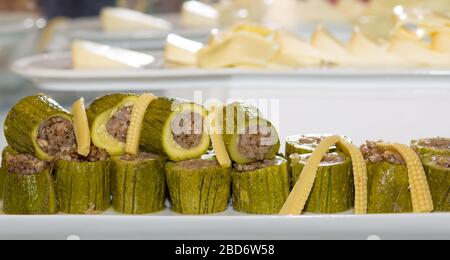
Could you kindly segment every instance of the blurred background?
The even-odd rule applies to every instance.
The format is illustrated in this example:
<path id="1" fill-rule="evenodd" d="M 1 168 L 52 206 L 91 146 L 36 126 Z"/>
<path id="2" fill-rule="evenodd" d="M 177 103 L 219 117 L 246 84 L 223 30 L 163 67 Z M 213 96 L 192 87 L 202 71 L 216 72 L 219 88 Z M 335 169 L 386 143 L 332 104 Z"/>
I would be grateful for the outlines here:
<path id="1" fill-rule="evenodd" d="M 250 98 L 278 98 L 282 106 L 281 115 L 291 115 L 293 110 L 302 116 L 302 121 L 294 124 L 292 118 L 285 117 L 279 121 L 283 136 L 300 133 L 319 132 L 331 132 L 348 134 L 358 141 L 362 141 L 365 137 L 396 139 L 400 141 L 428 135 L 445 135 L 450 129 L 449 123 L 440 121 L 423 128 L 416 119 L 429 120 L 428 115 L 434 111 L 448 111 L 448 90 L 431 93 L 408 89 L 406 85 L 386 91 L 346 89 L 347 93 L 335 89 L 317 88 L 317 90 L 284 92 L 278 90 L 274 81 L 274 88 L 270 90 L 263 90 L 256 87 L 246 89 L 232 88 L 224 90 L 220 88 L 208 95 L 219 97 L 224 96 L 243 99 Z M 75 37 L 87 36 L 109 43 L 114 40 L 115 44 L 132 49 L 147 50 L 161 50 L 165 41 L 151 41 L 144 37 L 142 41 L 134 39 L 112 39 L 110 35 L 105 35 L 91 30 L 92 26 L 98 26 L 98 16 L 101 9 L 106 6 L 115 6 L 124 7 L 155 15 L 170 20 L 180 20 L 183 0 L 0 0 L 0 125 L 8 108 L 23 96 L 41 91 L 37 82 L 32 83 L 13 74 L 9 69 L 12 62 L 17 59 L 39 53 L 67 51 L 71 40 Z M 199 32 L 197 40 L 206 40 L 211 29 L 216 26 L 225 28 L 238 21 L 244 20 L 289 28 L 307 38 L 318 24 L 325 24 L 339 39 L 348 40 L 354 26 L 358 25 L 369 36 L 377 39 L 386 37 L 392 28 L 392 13 L 394 8 L 400 5 L 406 8 L 418 7 L 450 14 L 450 0 L 444 0 L 211 0 L 202 1 L 213 6 L 221 13 L 219 23 L 200 29 L 198 25 L 187 28 L 182 24 L 178 27 L 195 32 Z M 73 91 L 47 92 L 64 105 L 68 105 L 78 97 L 83 96 L 90 100 L 105 93 L 92 91 L 87 93 Z M 176 90 L 171 92 L 163 90 L 155 94 L 175 95 L 192 99 L 193 90 L 185 91 Z M 398 129 L 411 130 L 411 137 L 398 132 Z M 313 106 L 321 107 L 314 113 L 305 113 Z M 340 113 L 341 116 L 328 117 L 331 112 Z M 410 113 L 412 108 L 422 108 L 416 113 Z M 380 107 L 386 108 L 381 114 Z M 327 122 L 320 118 L 328 118 Z"/>

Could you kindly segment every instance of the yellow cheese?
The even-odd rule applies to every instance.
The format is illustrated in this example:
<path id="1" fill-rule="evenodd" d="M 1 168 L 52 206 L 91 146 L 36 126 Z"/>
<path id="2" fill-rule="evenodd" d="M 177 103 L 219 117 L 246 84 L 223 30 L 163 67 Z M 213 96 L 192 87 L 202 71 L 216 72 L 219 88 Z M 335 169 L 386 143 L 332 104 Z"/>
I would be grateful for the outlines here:
<path id="1" fill-rule="evenodd" d="M 450 31 L 448 32 L 437 32 L 432 34 L 432 42 L 431 46 L 433 50 L 439 52 L 446 53 L 450 54 Z"/>
<path id="2" fill-rule="evenodd" d="M 183 26 L 189 27 L 212 28 L 218 26 L 220 21 L 219 12 L 214 7 L 204 3 L 197 1 L 188 1 L 183 3 L 182 7 L 181 18 L 181 22 Z"/>
<path id="3" fill-rule="evenodd" d="M 235 65 L 244 64 L 265 67 L 278 51 L 280 47 L 268 37 L 264 37 L 258 34 L 245 31 L 239 31 L 226 35 L 222 41 L 216 40 L 214 43 L 207 46 L 200 50 L 198 54 L 198 62 L 200 67 L 207 68 L 218 68 L 231 67 Z"/>
<path id="4" fill-rule="evenodd" d="M 302 39 L 291 33 L 286 31 L 279 31 L 275 34 L 274 41 L 280 46 L 280 50 L 271 62 L 280 66 L 294 67 L 311 66 L 317 66 L 322 64 L 326 58 L 322 54 L 322 53 L 313 47 L 312 47 L 310 43 L 303 41 Z"/>
<path id="5" fill-rule="evenodd" d="M 450 67 L 450 54 L 445 54 L 437 52 L 432 50 L 430 46 L 424 42 L 417 36 L 414 37 L 415 33 L 409 33 L 405 30 L 407 29 L 403 29 L 393 37 L 390 43 L 389 51 L 394 54 L 406 60 L 414 65 L 423 66 Z"/>
<path id="6" fill-rule="evenodd" d="M 90 153 L 91 140 L 90 131 L 88 120 L 85 107 L 85 103 L 83 97 L 76 102 L 72 105 L 73 124 L 77 145 L 77 153 L 83 156 L 87 157 Z"/>
<path id="7" fill-rule="evenodd" d="M 367 38 L 360 30 L 356 29 L 353 34 L 348 46 L 349 51 L 356 57 L 358 58 L 361 66 L 366 66 L 383 67 L 388 66 L 401 67 L 405 67 L 409 65 L 407 61 L 389 52 L 387 45 L 380 45 Z"/>
<path id="8" fill-rule="evenodd" d="M 210 115 L 208 119 L 209 125 L 209 131 L 213 148 L 215 152 L 217 160 L 222 167 L 228 168 L 232 166 L 232 162 L 229 156 L 223 137 L 223 128 L 220 123 L 220 119 L 218 119 L 219 111 L 223 110 L 223 106 L 212 107 Z"/>
<path id="9" fill-rule="evenodd" d="M 342 66 L 352 65 L 359 62 L 356 59 L 341 42 L 332 35 L 323 27 L 318 27 L 314 33 L 311 40 L 312 46 L 319 50 L 327 57 L 327 61 Z"/>
<path id="10" fill-rule="evenodd" d="M 166 61 L 178 64 L 185 65 L 197 65 L 197 54 L 199 50 L 203 47 L 204 44 L 190 40 L 174 34 L 170 34 L 167 38 L 167 41 L 165 47 L 164 56 Z"/>
<path id="11" fill-rule="evenodd" d="M 172 29 L 171 23 L 165 20 L 133 10 L 122 8 L 111 7 L 107 7 L 102 9 L 100 17 L 103 30 L 109 32 L 124 32 L 141 31 L 158 30 L 162 30 L 167 31 Z"/>
<path id="12" fill-rule="evenodd" d="M 156 60 L 153 56 L 142 53 L 95 43 L 86 41 L 74 41 L 71 46 L 73 67 L 75 69 L 115 69 L 134 68 L 139 69 L 150 65 Z"/>

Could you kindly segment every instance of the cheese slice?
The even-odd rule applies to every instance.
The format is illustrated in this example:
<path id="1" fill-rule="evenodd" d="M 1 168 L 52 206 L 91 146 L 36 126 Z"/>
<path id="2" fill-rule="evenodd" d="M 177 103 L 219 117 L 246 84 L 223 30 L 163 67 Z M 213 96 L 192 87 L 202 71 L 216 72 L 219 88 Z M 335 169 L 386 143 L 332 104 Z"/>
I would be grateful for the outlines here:
<path id="1" fill-rule="evenodd" d="M 393 37 L 390 43 L 389 51 L 394 54 L 397 55 L 406 60 L 414 65 L 423 66 L 450 67 L 450 54 L 440 53 L 431 49 L 431 46 L 427 44 L 412 32 L 408 31 L 409 30 L 403 28 Z"/>
<path id="2" fill-rule="evenodd" d="M 446 53 L 450 54 L 450 31 L 448 32 L 437 32 L 432 34 L 432 39 L 431 48 L 435 51 Z"/>
<path id="3" fill-rule="evenodd" d="M 253 33 L 246 31 L 239 31 L 226 35 L 222 41 L 216 40 L 214 43 L 207 46 L 200 50 L 198 54 L 198 62 L 200 67 L 207 68 L 217 68 L 232 67 L 235 65 L 245 65 L 265 67 L 273 58 L 279 50 L 279 46 L 268 37 L 264 37 L 259 34 Z"/>
<path id="4" fill-rule="evenodd" d="M 275 34 L 274 41 L 280 46 L 280 50 L 277 54 L 272 61 L 272 63 L 277 64 L 281 66 L 298 67 L 309 66 L 316 66 L 322 64 L 326 58 L 321 52 L 299 37 L 287 31 L 280 30 Z"/>
<path id="5" fill-rule="evenodd" d="M 142 53 L 129 50 L 123 49 L 86 41 L 74 41 L 71 46 L 73 67 L 75 69 L 115 69 L 134 68 L 136 69 L 143 68 L 152 64 L 156 60 L 153 56 Z"/>
<path id="6" fill-rule="evenodd" d="M 165 20 L 133 10 L 122 8 L 111 7 L 107 7 L 102 9 L 100 17 L 102 29 L 107 32 L 128 32 L 139 31 L 162 30 L 167 31 L 172 29 L 171 23 Z"/>
<path id="7" fill-rule="evenodd" d="M 196 1 L 187 1 L 182 4 L 181 19 L 181 24 L 187 27 L 211 28 L 215 27 L 219 25 L 220 17 L 219 11 L 214 7 L 204 3 Z"/>
<path id="8" fill-rule="evenodd" d="M 388 51 L 388 45 L 381 45 L 374 42 L 368 38 L 360 30 L 356 29 L 355 30 L 349 43 L 348 48 L 351 53 L 359 59 L 360 66 L 377 67 L 391 66 L 398 67 L 405 67 L 410 64 L 405 60 L 400 57 L 393 54 Z"/>
<path id="9" fill-rule="evenodd" d="M 164 54 L 165 60 L 176 64 L 185 65 L 197 65 L 197 54 L 199 50 L 203 47 L 202 43 L 190 40 L 174 34 L 170 34 L 167 38 Z"/>
<path id="10" fill-rule="evenodd" d="M 314 33 L 311 40 L 312 46 L 319 50 L 326 56 L 328 62 L 330 62 L 340 66 L 354 65 L 354 64 L 358 63 L 357 59 L 351 54 L 344 44 L 337 39 L 332 35 L 323 27 L 318 27 Z"/>

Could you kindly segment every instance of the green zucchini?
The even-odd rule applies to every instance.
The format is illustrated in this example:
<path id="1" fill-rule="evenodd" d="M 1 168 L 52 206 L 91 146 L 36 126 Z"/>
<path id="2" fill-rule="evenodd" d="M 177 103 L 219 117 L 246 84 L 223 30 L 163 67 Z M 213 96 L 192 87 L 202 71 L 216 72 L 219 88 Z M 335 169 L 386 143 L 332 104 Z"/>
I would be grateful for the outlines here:
<path id="1" fill-rule="evenodd" d="M 111 163 L 109 159 L 91 162 L 87 161 L 66 161 L 60 160 L 56 162 L 55 167 L 56 189 L 58 205 L 61 212 L 69 214 L 97 214 L 106 211 L 111 205 L 110 181 Z"/>
<path id="2" fill-rule="evenodd" d="M 370 163 L 369 161 L 368 166 L 368 214 L 391 213 L 411 213 L 413 209 L 412 206 L 411 194 L 409 188 L 409 183 L 408 170 L 406 165 L 400 165 L 387 162 Z"/>
<path id="3" fill-rule="evenodd" d="M 246 213 L 267 215 L 278 214 L 282 208 L 289 195 L 290 187 L 287 161 L 278 156 L 273 159 L 245 165 L 235 165 L 232 175 L 233 206 L 236 211 Z"/>
<path id="4" fill-rule="evenodd" d="M 126 156 L 113 158 L 112 182 L 113 206 L 116 211 L 127 214 L 145 214 L 158 212 L 164 209 L 165 205 L 165 159 L 151 154 L 142 153 L 137 156 Z"/>
<path id="5" fill-rule="evenodd" d="M 4 199 L 3 198 L 4 182 L 7 171 L 6 168 L 6 157 L 7 153 L 10 153 L 14 150 L 8 146 L 3 150 L 2 154 L 2 158 L 0 168 L 0 200 Z"/>
<path id="6" fill-rule="evenodd" d="M 50 161 L 61 152 L 61 146 L 65 150 L 76 150 L 76 142 L 72 124 L 72 117 L 52 99 L 39 93 L 38 95 L 26 97 L 17 103 L 9 112 L 5 121 L 4 134 L 9 145 L 18 152 L 31 154 L 42 160 Z M 46 136 L 46 130 L 51 131 L 55 130 L 50 128 L 58 124 L 65 124 L 67 128 L 67 138 L 54 138 L 54 136 Z"/>
<path id="7" fill-rule="evenodd" d="M 274 159 L 280 148 L 280 140 L 276 128 L 267 120 L 263 117 L 257 108 L 241 103 L 235 102 L 224 107 L 222 112 L 218 116 L 223 118 L 222 130 L 224 133 L 224 141 L 228 152 L 232 160 L 239 164 L 247 164 L 268 159 Z"/>
<path id="8" fill-rule="evenodd" d="M 430 138 L 417 140 L 413 140 L 411 143 L 411 147 L 417 151 L 420 155 L 450 155 L 450 138 L 446 138 L 438 137 L 436 138 Z"/>
<path id="9" fill-rule="evenodd" d="M 158 98 L 150 103 L 144 117 L 142 129 L 140 145 L 144 151 L 155 153 L 166 156 L 173 161 L 181 161 L 188 160 L 200 157 L 207 152 L 210 147 L 210 138 L 206 131 L 206 118 L 208 114 L 206 110 L 200 105 L 182 100 L 163 98 Z M 193 124 L 185 124 L 186 120 Z"/>
<path id="10" fill-rule="evenodd" d="M 352 163 L 350 158 L 342 152 L 335 152 L 327 154 L 319 167 L 314 185 L 309 198 L 305 207 L 306 212 L 314 213 L 331 214 L 343 212 L 350 210 L 354 205 L 354 181 Z M 311 154 L 305 154 L 301 155 L 295 154 L 292 157 L 292 188 L 299 178 Z"/>
<path id="11" fill-rule="evenodd" d="M 15 215 L 45 215 L 57 213 L 57 207 L 55 190 L 51 164 L 39 160 L 31 155 L 22 154 L 9 148 L 4 153 L 4 199 L 3 210 L 6 214 Z"/>
<path id="12" fill-rule="evenodd" d="M 333 136 L 331 135 L 323 135 L 309 134 L 307 135 L 296 135 L 287 137 L 286 142 L 286 146 L 285 155 L 287 159 L 293 154 L 309 154 L 314 152 L 317 147 L 320 143 L 322 141 L 327 137 Z M 329 152 L 336 152 L 337 149 L 334 145 Z M 347 140 L 351 143 L 351 140 L 347 137 L 343 136 L 343 138 Z"/>
<path id="13" fill-rule="evenodd" d="M 450 155 L 428 155 L 421 158 L 422 159 L 427 176 L 434 204 L 434 212 L 450 212 Z"/>
<path id="14" fill-rule="evenodd" d="M 97 148 L 104 149 L 112 156 L 121 156 L 125 154 L 126 140 L 132 111 L 135 104 L 138 100 L 138 96 L 129 94 L 114 94 L 102 97 L 93 102 L 87 110 L 87 114 L 91 130 L 91 136 L 92 142 Z M 118 125 L 122 127 L 117 128 Z"/>
<path id="15" fill-rule="evenodd" d="M 226 168 L 220 167 L 215 158 L 210 155 L 204 155 L 201 159 L 197 159 L 179 162 L 168 162 L 166 165 L 166 178 L 172 206 L 172 210 L 178 213 L 194 215 L 211 214 L 223 212 L 228 208 L 230 196 L 231 180 L 231 168 Z"/>

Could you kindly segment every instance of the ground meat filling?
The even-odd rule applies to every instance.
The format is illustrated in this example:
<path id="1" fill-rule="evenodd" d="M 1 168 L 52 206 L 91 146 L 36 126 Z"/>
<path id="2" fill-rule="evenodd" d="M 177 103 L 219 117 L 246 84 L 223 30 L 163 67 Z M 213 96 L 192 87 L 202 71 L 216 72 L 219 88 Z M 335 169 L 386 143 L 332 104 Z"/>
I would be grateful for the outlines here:
<path id="1" fill-rule="evenodd" d="M 345 161 L 346 159 L 345 157 L 338 153 L 329 153 L 325 155 L 321 162 L 323 166 L 324 165 L 331 165 L 340 163 Z M 311 155 L 309 154 L 304 154 L 302 155 L 298 154 L 294 154 L 289 157 L 294 160 L 299 160 L 304 163 L 306 164 Z"/>
<path id="2" fill-rule="evenodd" d="M 311 145 L 316 146 L 320 144 L 323 141 L 324 137 L 318 136 L 310 136 L 302 135 L 297 141 L 298 144 L 301 145 Z"/>
<path id="3" fill-rule="evenodd" d="M 443 150 L 450 150 L 450 139 L 442 138 L 439 137 L 437 138 L 426 139 L 420 142 L 420 145 L 425 147 L 428 148 L 433 148 Z"/>
<path id="4" fill-rule="evenodd" d="M 270 127 L 264 126 L 254 126 L 246 129 L 246 132 L 240 136 L 238 147 L 238 151 L 245 156 L 250 159 L 254 159 L 260 161 L 265 159 L 267 155 L 273 148 L 273 144 L 267 145 L 267 141 L 266 143 L 265 140 L 270 140 L 272 135 Z"/>
<path id="5" fill-rule="evenodd" d="M 42 150 L 46 153 L 52 156 L 58 155 L 60 153 L 70 153 L 76 150 L 76 139 L 75 134 L 72 123 L 68 119 L 58 116 L 57 117 L 53 117 L 43 122 L 40 126 L 38 132 L 37 139 L 37 143 Z"/>
<path id="6" fill-rule="evenodd" d="M 128 106 L 120 109 L 115 113 L 107 123 L 106 125 L 106 129 L 109 135 L 110 135 L 119 141 L 123 143 L 126 143 L 127 135 L 130 124 L 133 107 L 134 106 Z"/>
<path id="7" fill-rule="evenodd" d="M 404 165 L 406 164 L 404 159 L 403 158 L 400 154 L 395 152 L 389 151 L 383 149 L 378 146 L 378 142 L 367 141 L 365 145 L 361 146 L 361 148 L 360 149 L 366 161 L 373 163 L 387 162 L 390 163 L 400 165 Z"/>
<path id="8" fill-rule="evenodd" d="M 107 159 L 108 157 L 106 150 L 97 148 L 98 147 L 92 146 L 91 147 L 90 154 L 86 157 L 80 155 L 75 151 L 68 153 L 62 153 L 55 159 L 60 160 L 72 162 L 94 162 L 103 161 Z"/>
<path id="9" fill-rule="evenodd" d="M 450 169 L 450 156 L 436 156 L 432 158 L 432 162 L 436 164 L 438 166 L 448 169 Z"/>
<path id="10" fill-rule="evenodd" d="M 196 159 L 192 159 L 194 160 L 190 160 L 179 162 L 178 161 L 177 166 L 184 168 L 191 169 L 198 169 L 213 168 L 220 167 L 220 166 L 216 160 Z"/>
<path id="11" fill-rule="evenodd" d="M 137 155 L 130 155 L 128 154 L 121 157 L 121 160 L 126 161 L 131 161 L 129 162 L 136 161 L 146 161 L 158 159 L 159 157 L 158 155 L 151 153 L 146 153 L 142 152 Z"/>
<path id="12" fill-rule="evenodd" d="M 256 162 L 249 164 L 234 164 L 234 169 L 239 172 L 244 172 L 253 171 L 265 168 L 276 165 L 278 162 L 278 160 L 276 159 L 270 159 L 272 160 L 267 159 L 265 160 Z"/>
<path id="13" fill-rule="evenodd" d="M 197 113 L 185 112 L 186 113 L 181 113 L 175 117 L 175 118 L 172 122 L 172 132 L 174 140 L 180 146 L 185 149 L 191 149 L 198 146 L 201 142 L 203 137 L 203 119 L 202 115 Z"/>
<path id="14" fill-rule="evenodd" d="M 31 175 L 40 173 L 44 171 L 49 168 L 50 164 L 47 162 L 41 161 L 34 157 L 30 155 L 26 154 L 20 154 L 15 156 L 9 155 L 6 156 L 6 166 L 9 173 L 21 174 L 26 175 Z"/>

